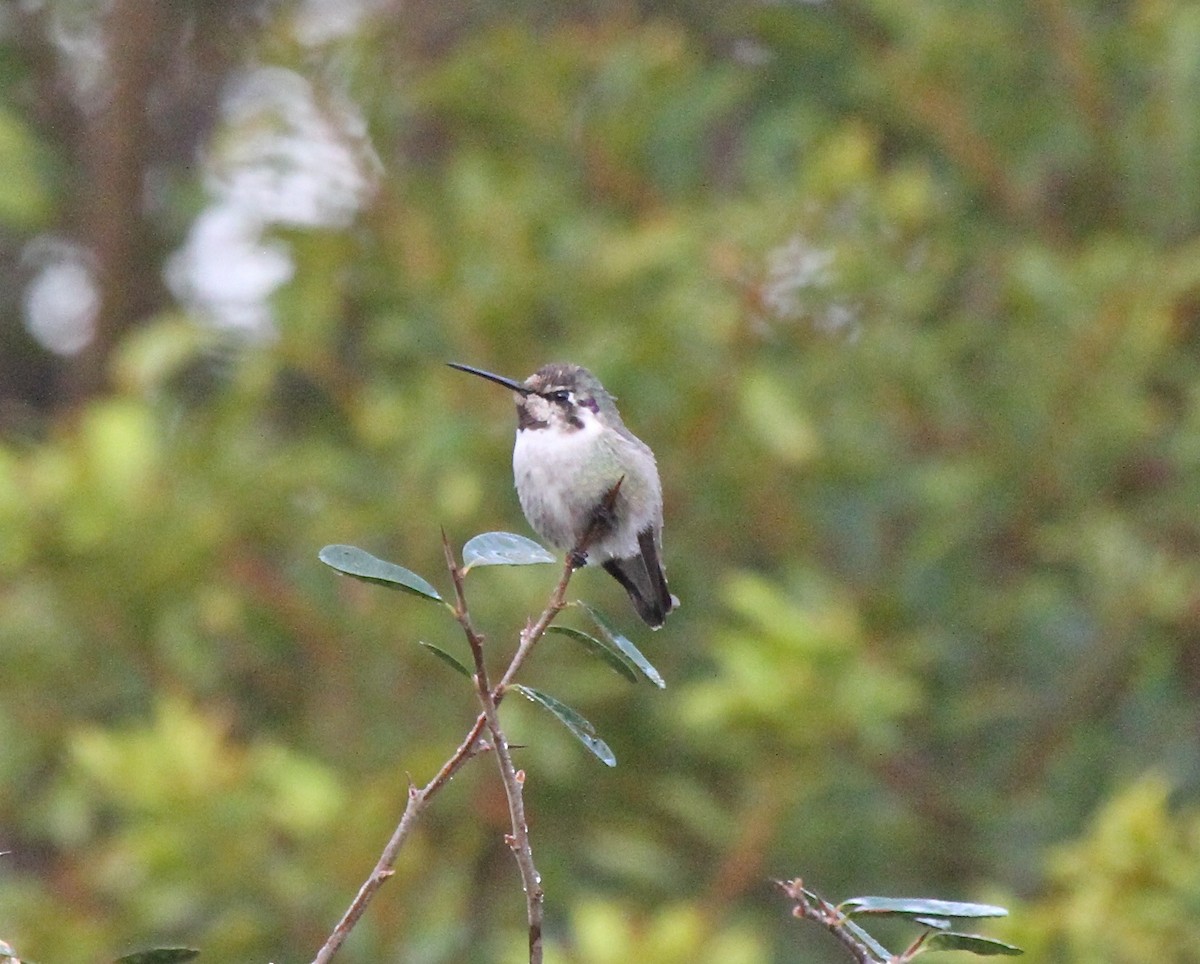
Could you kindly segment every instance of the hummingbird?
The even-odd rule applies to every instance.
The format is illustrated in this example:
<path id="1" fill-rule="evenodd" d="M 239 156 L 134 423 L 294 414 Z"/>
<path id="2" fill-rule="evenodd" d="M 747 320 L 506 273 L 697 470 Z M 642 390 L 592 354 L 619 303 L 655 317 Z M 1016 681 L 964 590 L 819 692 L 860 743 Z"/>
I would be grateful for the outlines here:
<path id="1" fill-rule="evenodd" d="M 509 388 L 516 396 L 517 431 L 513 453 L 514 480 L 522 510 L 533 529 L 554 547 L 568 553 L 577 567 L 592 562 L 600 564 L 626 590 L 640 618 L 655 630 L 680 601 L 669 592 L 662 562 L 663 500 L 654 452 L 624 425 L 613 398 L 590 371 L 575 364 L 549 363 L 521 382 L 452 361 L 449 366 Z"/>

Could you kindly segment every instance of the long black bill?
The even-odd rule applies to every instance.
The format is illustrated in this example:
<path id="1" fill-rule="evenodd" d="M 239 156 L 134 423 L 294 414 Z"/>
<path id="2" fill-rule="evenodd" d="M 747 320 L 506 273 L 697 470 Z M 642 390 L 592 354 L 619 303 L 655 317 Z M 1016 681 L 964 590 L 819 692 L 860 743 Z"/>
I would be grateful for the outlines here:
<path id="1" fill-rule="evenodd" d="M 447 362 L 448 366 L 467 373 L 473 374 L 506 387 L 522 395 L 530 395 L 533 390 L 519 382 L 475 367 L 453 362 Z"/>

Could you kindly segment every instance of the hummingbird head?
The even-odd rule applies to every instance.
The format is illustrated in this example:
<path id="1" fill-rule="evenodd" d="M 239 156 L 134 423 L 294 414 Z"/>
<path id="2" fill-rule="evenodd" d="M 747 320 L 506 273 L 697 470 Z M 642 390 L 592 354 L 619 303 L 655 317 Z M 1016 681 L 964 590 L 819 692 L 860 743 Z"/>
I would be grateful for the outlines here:
<path id="1" fill-rule="evenodd" d="M 523 383 L 479 369 L 456 363 L 448 363 L 450 367 L 487 379 L 507 387 L 515 393 L 519 428 L 532 430 L 553 429 L 570 432 L 582 429 L 594 422 L 607 423 L 620 422 L 613 399 L 594 375 L 581 366 L 563 363 L 554 363 L 541 367 Z"/>

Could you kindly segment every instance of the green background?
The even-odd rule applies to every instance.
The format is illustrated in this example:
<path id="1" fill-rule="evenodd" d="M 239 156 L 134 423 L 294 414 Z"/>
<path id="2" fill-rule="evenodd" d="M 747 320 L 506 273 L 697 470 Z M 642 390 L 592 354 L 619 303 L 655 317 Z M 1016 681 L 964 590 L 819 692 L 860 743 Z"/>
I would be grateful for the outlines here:
<path id="1" fill-rule="evenodd" d="M 872 893 L 1004 903 L 1013 915 L 984 929 L 1051 963 L 1200 961 L 1200 7 L 1182 0 L 754 3 L 289 3 L 42 0 L 0 12 L 0 851 L 0 938 L 40 964 L 102 961 L 145 945 L 186 942 L 212 961 L 309 961 L 371 868 L 403 807 L 408 780 L 427 781 L 475 717 L 471 690 L 416 642 L 466 653 L 452 620 L 428 602 L 342 579 L 315 558 L 325 543 L 353 543 L 415 570 L 446 592 L 439 527 L 457 544 L 489 528 L 527 533 L 510 481 L 513 416 L 506 393 L 443 367 L 453 359 L 522 378 L 548 360 L 586 364 L 618 398 L 626 423 L 656 451 L 665 489 L 667 570 L 683 607 L 651 635 L 603 572 L 581 572 L 571 589 L 613 617 L 664 674 L 668 687 L 631 686 L 564 638 L 547 638 L 522 678 L 583 712 L 621 761 L 609 771 L 533 704 L 505 701 L 546 895 L 549 962 L 826 962 L 846 959 L 825 932 L 796 919 L 770 880 L 799 876 L 829 898 Z M 516 962 L 523 955 L 524 911 L 499 779 L 486 757 L 472 762 L 437 799 L 339 961 Z M 467 591 L 497 667 L 554 583 L 551 567 L 472 571 Z M 35 323 L 38 292 L 83 291 L 93 334 L 63 353 Z M 234 211 L 249 247 L 199 242 Z M 37 286 L 65 264 L 85 285 Z M 264 283 L 244 250 L 276 267 Z M 219 259 L 197 274 L 195 252 Z"/>

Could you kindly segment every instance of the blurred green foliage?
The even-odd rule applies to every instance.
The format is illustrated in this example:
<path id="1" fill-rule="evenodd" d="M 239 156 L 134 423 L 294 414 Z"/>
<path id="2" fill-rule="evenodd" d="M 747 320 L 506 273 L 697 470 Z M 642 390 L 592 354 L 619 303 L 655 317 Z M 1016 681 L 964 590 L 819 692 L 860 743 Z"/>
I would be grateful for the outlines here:
<path id="1" fill-rule="evenodd" d="M 116 234 L 94 233 L 101 98 L 64 85 L 90 14 L 65 1 L 23 5 L 0 21 L 0 934 L 18 952 L 47 963 L 90 962 L 164 943 L 191 944 L 206 960 L 308 960 L 369 872 L 402 809 L 409 777 L 423 783 L 454 749 L 476 713 L 468 686 L 418 648 L 461 643 L 436 607 L 336 577 L 315 558 L 330 543 L 360 545 L 419 573 L 444 592 L 439 525 L 460 545 L 480 530 L 525 530 L 510 482 L 512 412 L 441 364 L 451 358 L 521 377 L 551 359 L 585 363 L 618 397 L 628 424 L 656 450 L 665 487 L 667 567 L 683 606 L 660 634 L 623 626 L 664 674 L 667 690 L 629 686 L 579 647 L 548 638 L 524 678 L 579 708 L 614 751 L 610 772 L 523 700 L 502 707 L 526 775 L 538 868 L 546 880 L 550 961 L 834 961 L 843 959 L 827 936 L 792 919 L 770 879 L 802 876 L 820 891 L 994 899 L 1015 909 L 997 935 L 1030 948 L 1031 959 L 1088 963 L 1192 961 L 1200 953 L 1200 13 L 1192 3 L 581 4 L 492 13 L 449 3 L 446 15 L 386 3 L 333 31 L 311 27 L 314 4 L 173 4 L 158 39 L 202 71 L 166 70 L 146 78 L 145 103 L 177 105 L 155 135 Z M 503 794 L 489 760 L 473 761 L 438 799 L 339 959 L 369 963 L 518 960 L 525 934 Z M 271 324 L 244 329 L 221 317 L 221 304 L 178 281 L 185 247 L 248 173 L 274 190 L 253 217 L 253 248 L 286 258 L 290 268 L 268 293 Z M 75 357 L 55 356 L 26 324 L 39 243 L 47 237 L 78 239 L 100 265 L 95 282 L 105 305 L 149 284 L 152 308 Z M 497 662 L 552 586 L 550 569 L 487 569 L 471 573 L 471 604 Z M 302 97 L 306 112 L 270 122 L 243 108 L 247 77 Z M 600 573 L 582 573 L 572 589 L 610 612 L 625 613 L 621 591 Z M 116 272 L 96 239 L 144 229 L 146 244 Z M 272 136 L 316 123 L 333 155 Z M 338 209 L 320 218 L 294 206 L 305 189 Z M 317 156 L 333 166 L 306 182 L 293 171 Z M 233 32 L 217 16 L 254 13 Z"/>
<path id="2" fill-rule="evenodd" d="M 1115 793 L 1102 808 L 1079 839 L 1055 849 L 1048 859 L 1048 895 L 1041 904 L 1018 914 L 1013 922 L 1014 932 L 1035 944 L 1037 957 L 1095 961 L 1099 964 L 1137 960 L 1188 961 L 1200 955 L 1200 937 L 1195 926 L 1195 912 L 1200 896 L 1200 814 L 1194 805 L 1182 809 L 1171 805 L 1169 783 L 1159 774 L 1151 772 Z"/>

